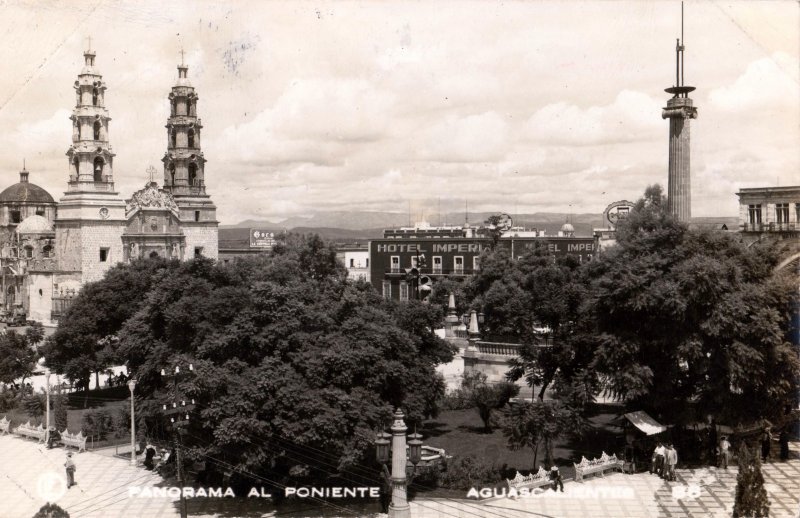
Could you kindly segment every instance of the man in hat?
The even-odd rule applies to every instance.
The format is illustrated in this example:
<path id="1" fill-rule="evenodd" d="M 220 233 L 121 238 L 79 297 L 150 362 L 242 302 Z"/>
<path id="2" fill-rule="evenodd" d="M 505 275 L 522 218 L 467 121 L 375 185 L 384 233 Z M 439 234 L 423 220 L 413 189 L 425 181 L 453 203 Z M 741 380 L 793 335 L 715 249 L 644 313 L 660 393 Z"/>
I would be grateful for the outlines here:
<path id="1" fill-rule="evenodd" d="M 669 443 L 666 450 L 665 457 L 666 471 L 664 477 L 666 480 L 673 481 L 676 479 L 675 470 L 678 458 L 677 453 L 672 443 Z"/>
<path id="2" fill-rule="evenodd" d="M 666 449 L 662 443 L 659 440 L 654 451 L 652 460 L 651 473 L 655 473 L 659 475 L 659 476 L 663 476 L 664 464 Z"/>
<path id="3" fill-rule="evenodd" d="M 550 471 L 550 478 L 553 482 L 552 490 L 556 491 L 560 488 L 561 492 L 564 492 L 563 480 L 558 467 L 553 465 Z"/>
<path id="4" fill-rule="evenodd" d="M 66 469 L 67 479 L 67 488 L 69 488 L 73 485 L 77 485 L 74 479 L 74 474 L 76 470 L 76 466 L 72 458 L 72 452 L 67 452 L 67 457 L 66 461 L 64 465 Z"/>

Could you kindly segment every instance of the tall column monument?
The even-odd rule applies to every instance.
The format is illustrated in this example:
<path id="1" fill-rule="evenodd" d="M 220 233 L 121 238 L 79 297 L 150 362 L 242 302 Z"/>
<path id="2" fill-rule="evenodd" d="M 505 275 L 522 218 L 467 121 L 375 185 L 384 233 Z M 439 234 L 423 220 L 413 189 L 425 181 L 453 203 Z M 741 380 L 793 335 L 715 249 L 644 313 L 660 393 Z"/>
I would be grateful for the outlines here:
<path id="1" fill-rule="evenodd" d="M 669 133 L 668 209 L 673 216 L 680 221 L 687 222 L 691 219 L 690 143 L 690 120 L 697 118 L 697 109 L 693 105 L 693 100 L 687 96 L 696 87 L 684 85 L 684 52 L 685 48 L 683 38 L 683 7 L 682 5 L 681 30 L 681 38 L 676 41 L 676 81 L 674 86 L 664 89 L 668 93 L 673 94 L 672 98 L 667 101 L 667 105 L 662 112 L 662 118 L 670 120 Z"/>

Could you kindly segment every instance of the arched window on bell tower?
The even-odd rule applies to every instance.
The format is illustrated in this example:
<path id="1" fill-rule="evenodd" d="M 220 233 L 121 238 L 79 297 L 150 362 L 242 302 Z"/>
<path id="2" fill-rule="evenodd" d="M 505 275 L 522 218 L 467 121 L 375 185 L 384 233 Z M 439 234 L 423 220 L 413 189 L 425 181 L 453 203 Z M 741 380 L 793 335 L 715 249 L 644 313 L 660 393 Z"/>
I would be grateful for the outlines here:
<path id="1" fill-rule="evenodd" d="M 98 141 L 102 139 L 100 137 L 101 133 L 101 125 L 100 121 L 95 121 L 94 125 L 93 126 L 93 137 L 95 141 Z"/>
<path id="2" fill-rule="evenodd" d="M 79 175 L 79 159 L 76 155 L 75 157 L 73 157 L 74 176 L 76 180 L 78 179 Z"/>
<path id="3" fill-rule="evenodd" d="M 92 91 L 92 102 L 93 106 L 98 106 L 99 91 L 97 87 L 94 87 Z"/>
<path id="4" fill-rule="evenodd" d="M 197 178 L 197 164 L 193 162 L 191 163 L 190 163 L 188 168 L 189 172 L 189 184 L 190 186 L 194 186 Z"/>
<path id="5" fill-rule="evenodd" d="M 190 148 L 194 148 L 195 146 L 195 134 L 194 129 L 189 129 L 188 132 L 188 147 Z"/>
<path id="6" fill-rule="evenodd" d="M 170 185 L 174 186 L 175 184 L 175 164 L 171 162 L 170 161 L 169 167 L 169 171 L 170 175 L 171 183 Z"/>
<path id="7" fill-rule="evenodd" d="M 170 136 L 171 144 L 173 148 L 176 147 L 177 137 L 176 129 L 173 126 L 170 131 Z"/>
<path id="8" fill-rule="evenodd" d="M 82 130 L 81 132 L 82 127 L 81 122 L 82 121 L 78 120 L 76 122 L 77 130 L 77 134 L 79 142 L 81 140 L 81 136 Z"/>
<path id="9" fill-rule="evenodd" d="M 94 175 L 93 177 L 95 182 L 99 182 L 103 181 L 104 162 L 103 158 L 98 156 L 94 160 Z"/>

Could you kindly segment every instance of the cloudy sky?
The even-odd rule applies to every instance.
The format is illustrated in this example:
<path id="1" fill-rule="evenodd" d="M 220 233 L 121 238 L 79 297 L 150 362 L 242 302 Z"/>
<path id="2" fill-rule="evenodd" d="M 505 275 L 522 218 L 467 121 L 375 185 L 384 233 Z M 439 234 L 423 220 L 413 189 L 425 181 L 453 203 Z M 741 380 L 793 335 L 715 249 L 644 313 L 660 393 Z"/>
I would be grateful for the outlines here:
<path id="1" fill-rule="evenodd" d="M 220 222 L 230 224 L 249 218 L 274 220 L 326 210 L 381 210 L 432 214 L 469 205 L 474 210 L 600 212 L 612 201 L 637 198 L 649 183 L 667 183 L 667 122 L 660 117 L 674 79 L 674 47 L 680 28 L 680 2 L 488 2 L 172 2 L 56 1 L 0 2 L 3 73 L 0 77 L 1 186 L 15 183 L 24 157 L 32 180 L 59 198 L 66 187 L 75 76 L 81 71 L 88 35 L 97 54 L 97 69 L 105 76 L 117 188 L 125 197 L 144 184 L 148 165 L 158 166 L 166 148 L 167 95 L 176 78 L 181 47 L 185 49 L 190 79 L 199 92 L 208 190 L 217 204 Z M 692 194 L 694 216 L 736 215 L 739 187 L 800 184 L 800 82 L 798 78 L 800 19 L 798 1 L 686 2 L 686 79 L 698 89 L 693 95 L 700 117 L 692 123 Z"/>

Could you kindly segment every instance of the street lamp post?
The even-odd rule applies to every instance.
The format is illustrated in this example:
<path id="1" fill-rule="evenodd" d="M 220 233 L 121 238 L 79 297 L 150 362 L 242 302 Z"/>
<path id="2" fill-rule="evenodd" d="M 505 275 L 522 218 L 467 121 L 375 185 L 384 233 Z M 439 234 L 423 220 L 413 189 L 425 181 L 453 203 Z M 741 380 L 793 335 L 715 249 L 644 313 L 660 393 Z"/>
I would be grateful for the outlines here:
<path id="1" fill-rule="evenodd" d="M 410 434 L 408 442 L 408 453 L 406 445 L 406 433 L 408 429 L 404 422 L 404 414 L 398 408 L 394 414 L 394 420 L 391 427 L 391 435 L 381 431 L 376 437 L 376 457 L 386 472 L 386 463 L 389 459 L 390 448 L 392 464 L 391 477 L 392 494 L 388 512 L 389 518 L 410 518 L 410 508 L 407 498 L 407 487 L 406 470 L 407 462 L 411 460 L 414 470 L 421 459 L 421 449 L 422 443 L 420 435 L 416 433 Z M 391 445 L 389 441 L 389 437 L 391 437 Z"/>
<path id="2" fill-rule="evenodd" d="M 184 399 L 178 406 L 178 388 L 179 379 L 190 373 L 194 373 L 193 365 L 190 363 L 187 370 L 181 372 L 180 366 L 176 366 L 173 373 L 168 373 L 162 368 L 161 373 L 162 377 L 171 378 L 173 382 L 173 398 L 171 408 L 167 405 L 163 406 L 164 416 L 170 416 L 170 424 L 175 437 L 176 453 L 176 467 L 178 482 L 181 488 L 180 499 L 180 508 L 181 518 L 187 518 L 188 514 L 183 489 L 184 485 L 183 454 L 182 450 L 183 446 L 182 440 L 182 436 L 187 433 L 186 426 L 188 426 L 190 421 L 190 412 L 196 407 L 193 398 L 188 405 Z"/>
<path id="3" fill-rule="evenodd" d="M 136 457 L 135 434 L 135 421 L 134 398 L 134 392 L 137 380 L 135 379 L 130 379 L 128 386 L 130 390 L 131 396 L 131 405 L 130 409 L 131 415 L 131 445 L 132 449 L 131 454 L 131 465 L 135 467 L 136 465 Z"/>
<path id="4" fill-rule="evenodd" d="M 49 445 L 50 433 L 50 384 L 49 382 L 51 373 L 49 368 L 45 367 L 45 358 L 41 357 L 38 363 L 40 366 L 44 367 L 46 385 L 45 384 L 46 400 L 46 416 L 45 420 L 46 424 L 45 433 L 45 445 Z"/>

